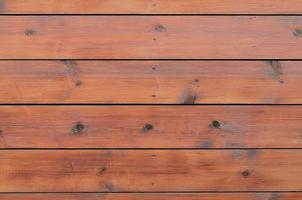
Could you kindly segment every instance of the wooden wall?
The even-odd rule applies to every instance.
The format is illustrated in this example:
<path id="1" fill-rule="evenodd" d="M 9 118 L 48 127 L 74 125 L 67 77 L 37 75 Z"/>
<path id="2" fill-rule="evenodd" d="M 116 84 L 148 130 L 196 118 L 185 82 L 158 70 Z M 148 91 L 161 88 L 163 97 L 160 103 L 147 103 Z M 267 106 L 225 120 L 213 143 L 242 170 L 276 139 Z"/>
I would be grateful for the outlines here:
<path id="1" fill-rule="evenodd" d="M 302 14 L 302 0 L 84 0 L 0 0 L 0 200 L 291 200 L 302 199 Z"/>

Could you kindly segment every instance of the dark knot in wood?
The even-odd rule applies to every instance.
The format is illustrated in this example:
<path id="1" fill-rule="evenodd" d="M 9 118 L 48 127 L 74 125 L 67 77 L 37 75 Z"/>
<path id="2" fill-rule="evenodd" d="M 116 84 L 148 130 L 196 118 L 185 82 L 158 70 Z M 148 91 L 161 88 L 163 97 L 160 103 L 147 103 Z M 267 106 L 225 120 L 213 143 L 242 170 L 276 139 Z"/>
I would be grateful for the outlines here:
<path id="1" fill-rule="evenodd" d="M 147 123 L 144 125 L 143 132 L 148 132 L 152 130 L 154 128 L 152 124 Z"/>
<path id="2" fill-rule="evenodd" d="M 84 132 L 85 127 L 86 126 L 81 123 L 82 122 L 77 122 L 72 128 L 72 134 L 77 135 L 78 135 Z"/>
<path id="3" fill-rule="evenodd" d="M 158 32 L 164 32 L 166 29 L 163 25 L 159 24 L 157 24 L 154 29 Z"/>
<path id="4" fill-rule="evenodd" d="M 34 30 L 30 29 L 26 29 L 24 32 L 25 35 L 27 36 L 31 36 L 35 34 L 37 32 Z"/>
<path id="5" fill-rule="evenodd" d="M 212 127 L 217 128 L 217 129 L 221 127 L 221 125 L 219 121 L 215 120 L 213 120 L 212 123 Z"/>

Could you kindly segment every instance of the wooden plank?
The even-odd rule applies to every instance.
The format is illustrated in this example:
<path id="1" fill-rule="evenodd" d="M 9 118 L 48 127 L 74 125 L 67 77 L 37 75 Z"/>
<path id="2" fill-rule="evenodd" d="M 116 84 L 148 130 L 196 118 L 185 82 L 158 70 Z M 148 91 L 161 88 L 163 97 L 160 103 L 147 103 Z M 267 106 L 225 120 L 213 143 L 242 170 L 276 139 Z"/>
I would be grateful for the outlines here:
<path id="1" fill-rule="evenodd" d="M 93 194 L 81 193 L 73 194 L 12 194 L 0 194 L 0 200 L 50 200 L 48 199 L 57 200 L 111 200 L 142 200 L 140 199 L 147 200 L 285 200 L 302 199 L 302 194 L 297 192 L 295 193 L 234 193 L 206 193 L 196 194 L 189 193 L 183 194 L 161 193 L 147 194 L 143 193 L 127 194 L 111 194 L 113 193 Z"/>
<path id="2" fill-rule="evenodd" d="M 301 0 L 226 0 L 164 0 L 96 0 L 45 0 L 41 1 L 33 0 L 1 0 L 1 14 L 301 14 L 302 12 Z"/>
<path id="3" fill-rule="evenodd" d="M 0 106 L 0 148 L 302 148 L 301 122 L 302 118 L 302 106 L 280 106 L 276 107 L 264 106 L 172 106 L 166 107 L 158 106 L 56 106 Z"/>
<path id="4" fill-rule="evenodd" d="M 164 104 L 168 103 L 177 104 L 206 104 L 210 103 L 221 104 L 233 103 L 262 104 L 302 104 L 302 98 L 301 87 L 302 83 L 302 74 L 301 61 L 180 61 L 66 61 L 0 61 L 0 103 L 106 103 L 141 103 Z"/>
<path id="5" fill-rule="evenodd" d="M 72 150 L 56 150 L 30 151 L 2 150 L 0 154 L 0 192 L 154 192 L 169 191 L 173 192 L 202 191 L 212 192 L 217 191 L 302 191 L 301 175 L 302 171 L 302 150 L 126 150 Z"/>
<path id="6" fill-rule="evenodd" d="M 302 45 L 302 16 L 181 16 L 1 16 L 0 21 L 1 27 L 0 36 L 0 59 L 275 59 L 301 59 Z"/>

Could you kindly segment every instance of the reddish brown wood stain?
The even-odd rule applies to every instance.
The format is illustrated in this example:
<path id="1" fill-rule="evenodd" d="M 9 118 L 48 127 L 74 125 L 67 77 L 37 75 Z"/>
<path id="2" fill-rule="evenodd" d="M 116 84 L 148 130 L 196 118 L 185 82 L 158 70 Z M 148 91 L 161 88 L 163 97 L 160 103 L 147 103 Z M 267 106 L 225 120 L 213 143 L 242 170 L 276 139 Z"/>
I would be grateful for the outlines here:
<path id="1" fill-rule="evenodd" d="M 8 14 L 87 14 L 300 14 L 302 11 L 301 0 L 226 0 L 175 0 L 96 0 L 45 0 L 41 1 L 31 0 L 1 0 L 1 13 Z"/>
<path id="2" fill-rule="evenodd" d="M 281 106 L 275 107 L 267 106 L 144 106 L 20 106 L 0 106 L 0 127 L 1 131 L 0 148 L 302 148 L 302 123 L 302 106 Z"/>
<path id="3" fill-rule="evenodd" d="M 0 103 L 119 103 L 176 104 L 190 104 L 213 103 L 224 104 L 229 103 L 234 104 L 238 103 L 257 104 L 298 104 L 302 102 L 301 86 L 302 82 L 302 74 L 301 61 L 279 61 L 275 60 L 263 61 L 94 61 L 76 61 L 65 60 L 61 61 L 0 61 L 0 69 L 1 73 L 0 86 Z"/>
<path id="4" fill-rule="evenodd" d="M 156 193 L 150 194 L 144 194 L 140 193 L 132 194 L 87 194 L 83 194 L 76 193 L 78 194 L 21 194 L 4 194 L 0 195 L 0 200 L 50 200 L 48 199 L 57 200 L 97 200 L 101 199 L 108 200 L 117 200 L 121 199 L 130 200 L 142 200 L 140 199 L 149 200 L 202 200 L 244 200 L 242 199 L 249 200 L 289 200 L 298 199 L 302 198 L 301 193 L 238 193 L 206 193 L 196 194 L 189 193 L 181 194 L 177 193 L 177 194 L 168 193 L 160 194 Z"/>
<path id="5" fill-rule="evenodd" d="M 302 27 L 302 16 L 181 16 L 65 16 L 1 16 L 0 23 L 3 27 L 0 32 L 0 42 L 2 47 L 0 51 L 0 57 L 7 59 L 272 59 L 299 59 L 302 51 L 302 42 L 297 35 L 297 28 Z"/>
<path id="6" fill-rule="evenodd" d="M 165 200 L 285 200 L 302 199 L 302 95 L 301 91 L 302 79 L 301 57 L 302 53 L 302 0 L 95 0 L 0 0 L 0 200 Z"/>
<path id="7" fill-rule="evenodd" d="M 159 192 L 163 191 L 178 192 L 187 191 L 191 192 L 206 191 L 212 192 L 219 191 L 301 191 L 302 185 L 299 175 L 302 171 L 302 150 L 296 150 L 58 150 L 26 151 L 2 150 L 0 154 L 2 170 L 0 181 L 7 184 L 0 184 L 0 190 L 4 192 L 117 192 Z M 225 183 L 221 180 L 229 180 Z"/>

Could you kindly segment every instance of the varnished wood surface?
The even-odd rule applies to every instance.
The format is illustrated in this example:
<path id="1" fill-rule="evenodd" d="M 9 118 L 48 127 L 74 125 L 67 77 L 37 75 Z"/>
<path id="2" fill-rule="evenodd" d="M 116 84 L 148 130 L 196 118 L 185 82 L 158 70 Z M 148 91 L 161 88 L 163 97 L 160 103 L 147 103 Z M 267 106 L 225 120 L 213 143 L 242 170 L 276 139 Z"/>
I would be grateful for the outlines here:
<path id="1" fill-rule="evenodd" d="M 302 150 L 126 150 L 115 151 L 111 150 L 44 150 L 40 151 L 4 150 L 0 152 L 0 182 L 6 184 L 0 184 L 0 192 L 131 192 L 194 191 L 302 191 L 301 175 L 302 171 Z"/>
<path id="2" fill-rule="evenodd" d="M 226 0 L 163 0 L 86 0 L 45 0 L 41 1 L 33 0 L 2 0 L 0 6 L 0 13 L 3 14 L 302 14 L 302 0 Z"/>
<path id="3" fill-rule="evenodd" d="M 302 95 L 301 91 L 302 79 L 301 61 L 277 61 L 273 60 L 263 61 L 95 61 L 84 61 L 65 60 L 61 61 L 0 61 L 0 103 L 6 103 L 10 104 L 19 103 L 106 103 L 173 104 L 225 104 L 229 103 L 236 104 L 297 104 L 302 103 Z"/>
<path id="4" fill-rule="evenodd" d="M 302 129 L 302 106 L 278 106 L 274 107 L 268 106 L 0 106 L 0 148 L 302 148 Z"/>
<path id="5" fill-rule="evenodd" d="M 302 199 L 302 193 L 238 193 L 211 193 L 191 194 L 193 193 L 181 194 L 162 193 L 150 194 L 152 193 L 146 194 L 139 193 L 129 194 L 110 194 L 106 193 L 100 194 L 88 194 L 79 193 L 75 194 L 0 194 L 0 200 L 50 200 L 48 199 L 55 200 L 115 200 L 162 200 L 293 200 Z"/>
<path id="6" fill-rule="evenodd" d="M 175 16 L 1 16 L 0 21 L 1 27 L 0 34 L 0 59 L 301 59 L 302 45 L 302 16 Z"/>
<path id="7" fill-rule="evenodd" d="M 302 199 L 302 124 L 301 64 L 302 40 L 302 0 L 84 0 L 0 0 L 0 125 L 0 200 L 115 200 L 119 199 L 132 200 L 284 200 Z M 193 105 L 189 104 L 213 104 L 209 105 Z"/>

